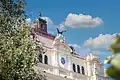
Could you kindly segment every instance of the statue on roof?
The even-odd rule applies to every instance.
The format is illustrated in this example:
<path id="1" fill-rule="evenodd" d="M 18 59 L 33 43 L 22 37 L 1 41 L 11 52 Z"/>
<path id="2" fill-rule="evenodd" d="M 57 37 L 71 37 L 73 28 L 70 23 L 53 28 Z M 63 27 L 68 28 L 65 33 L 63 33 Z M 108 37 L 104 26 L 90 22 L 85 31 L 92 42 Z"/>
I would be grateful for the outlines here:
<path id="1" fill-rule="evenodd" d="M 57 31 L 58 33 L 53 42 L 53 45 L 57 43 L 58 42 L 65 42 L 65 37 L 63 36 L 63 32 L 67 32 L 65 31 L 67 30 L 61 31 L 57 28 Z"/>
<path id="2" fill-rule="evenodd" d="M 62 36 L 63 32 L 66 32 L 66 30 L 64 30 L 60 31 L 57 27 L 57 31 L 59 35 L 60 33 Z"/>

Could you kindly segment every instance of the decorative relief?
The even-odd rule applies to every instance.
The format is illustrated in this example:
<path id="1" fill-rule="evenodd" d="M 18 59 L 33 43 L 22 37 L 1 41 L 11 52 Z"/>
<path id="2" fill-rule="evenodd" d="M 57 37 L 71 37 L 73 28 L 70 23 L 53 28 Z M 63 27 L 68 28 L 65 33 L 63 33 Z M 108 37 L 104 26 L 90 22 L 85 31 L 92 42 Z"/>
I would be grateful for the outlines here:
<path id="1" fill-rule="evenodd" d="M 61 57 L 61 63 L 64 64 L 66 63 L 64 62 L 66 62 L 64 57 Z"/>

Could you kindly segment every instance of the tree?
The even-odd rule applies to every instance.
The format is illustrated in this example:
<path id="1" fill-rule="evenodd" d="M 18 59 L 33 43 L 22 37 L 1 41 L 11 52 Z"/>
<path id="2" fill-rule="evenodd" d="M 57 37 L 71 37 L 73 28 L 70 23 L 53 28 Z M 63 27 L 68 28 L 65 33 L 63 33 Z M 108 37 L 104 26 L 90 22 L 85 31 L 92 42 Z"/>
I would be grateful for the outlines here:
<path id="1" fill-rule="evenodd" d="M 120 80 L 120 35 L 119 34 L 115 36 L 117 37 L 115 38 L 113 43 L 110 45 L 110 50 L 113 54 L 114 55 L 107 58 L 107 63 L 111 65 L 110 66 L 107 70 L 108 71 L 106 71 L 108 75 L 116 80 Z"/>
<path id="2" fill-rule="evenodd" d="M 35 64 L 38 51 L 40 53 L 44 52 L 42 47 L 37 45 L 37 43 L 33 42 L 29 37 L 30 32 L 28 28 L 28 27 L 25 26 L 25 14 L 24 9 L 25 1 L 23 0 L 17 0 L 17 2 L 16 2 L 13 0 L 0 0 L 0 79 L 3 80 L 39 80 L 44 79 L 44 77 L 38 74 L 36 74 L 33 68 Z"/>

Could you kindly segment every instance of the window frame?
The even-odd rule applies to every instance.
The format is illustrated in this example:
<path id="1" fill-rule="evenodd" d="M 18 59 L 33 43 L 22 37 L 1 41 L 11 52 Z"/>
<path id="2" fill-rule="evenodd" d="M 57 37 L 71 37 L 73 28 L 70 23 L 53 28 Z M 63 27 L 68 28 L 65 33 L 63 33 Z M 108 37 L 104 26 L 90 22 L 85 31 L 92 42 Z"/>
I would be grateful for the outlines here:
<path id="1" fill-rule="evenodd" d="M 40 63 L 43 63 L 43 58 L 42 54 L 39 54 L 38 59 Z"/>
<path id="2" fill-rule="evenodd" d="M 77 72 L 80 73 L 81 69 L 80 71 L 80 67 L 81 66 L 77 65 Z"/>
<path id="3" fill-rule="evenodd" d="M 73 62 L 73 72 L 76 72 L 76 66 Z"/>
<path id="4" fill-rule="evenodd" d="M 44 55 L 44 64 L 48 64 L 48 56 L 46 55 Z"/>

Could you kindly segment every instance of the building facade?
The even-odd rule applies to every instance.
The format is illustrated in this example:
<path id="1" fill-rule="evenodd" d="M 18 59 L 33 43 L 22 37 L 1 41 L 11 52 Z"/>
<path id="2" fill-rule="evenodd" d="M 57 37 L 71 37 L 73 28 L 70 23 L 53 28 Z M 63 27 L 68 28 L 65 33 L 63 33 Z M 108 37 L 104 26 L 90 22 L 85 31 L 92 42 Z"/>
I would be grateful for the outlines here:
<path id="1" fill-rule="evenodd" d="M 68 45 L 68 44 L 64 39 L 62 30 L 61 33 L 58 29 L 58 34 L 56 36 L 52 35 L 47 32 L 47 22 L 39 17 L 34 23 L 34 27 L 32 28 L 32 32 L 31 36 L 35 41 L 40 42 L 43 47 L 44 47 L 45 51 L 43 54 L 39 54 L 38 57 L 38 65 L 34 67 L 36 71 L 36 72 L 44 74 L 48 80 L 108 80 L 108 77 L 104 76 L 104 72 L 102 72 L 102 66 L 100 61 L 99 58 L 91 53 L 90 53 L 85 57 L 80 56 L 79 53 L 76 53 L 73 47 Z"/>

